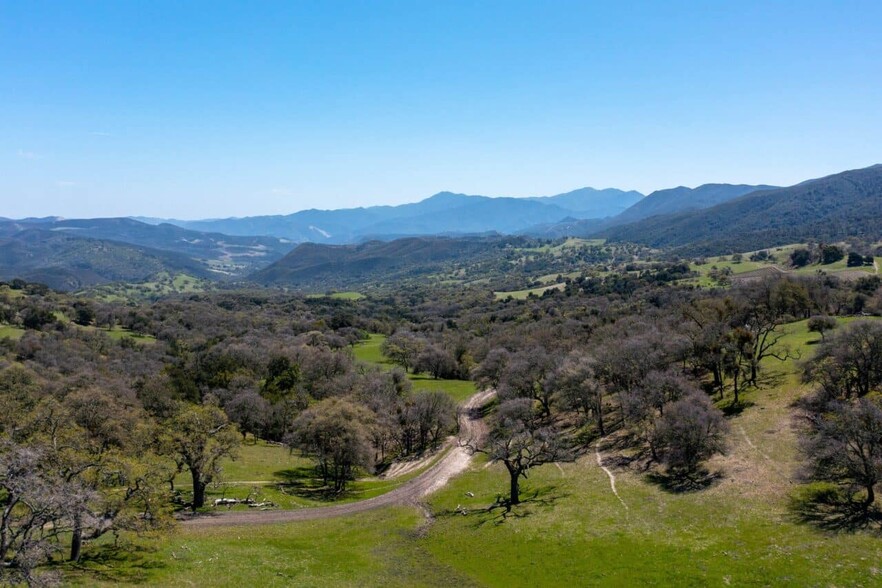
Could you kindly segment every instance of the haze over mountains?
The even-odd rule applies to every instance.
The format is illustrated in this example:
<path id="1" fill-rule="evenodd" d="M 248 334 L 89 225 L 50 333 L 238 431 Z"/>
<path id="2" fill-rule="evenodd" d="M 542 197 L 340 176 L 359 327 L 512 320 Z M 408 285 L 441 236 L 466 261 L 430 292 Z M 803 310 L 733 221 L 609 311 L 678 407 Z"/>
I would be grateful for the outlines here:
<path id="1" fill-rule="evenodd" d="M 284 215 L 195 221 L 147 222 L 126 218 L 66 220 L 53 217 L 17 220 L 0 219 L 0 280 L 21 277 L 66 290 L 107 282 L 144 280 L 159 271 L 222 279 L 251 278 L 264 284 L 315 284 L 336 272 L 360 272 L 382 267 L 384 275 L 395 275 L 397 258 L 406 259 L 409 272 L 420 263 L 434 263 L 443 257 L 472 255 L 502 234 L 554 238 L 567 236 L 598 237 L 670 249 L 685 254 L 711 254 L 750 250 L 809 239 L 834 240 L 852 236 L 882 238 L 882 164 L 804 182 L 792 187 L 709 184 L 692 189 L 683 187 L 657 191 L 645 197 L 634 191 L 582 189 L 550 197 L 519 198 L 475 196 L 443 192 L 413 204 L 334 210 L 310 210 Z M 380 244 L 404 237 L 432 237 L 387 245 Z M 457 244 L 455 239 L 469 236 L 468 242 Z"/>
<path id="2" fill-rule="evenodd" d="M 268 235 L 300 242 L 333 243 L 337 244 L 352 243 L 372 238 L 438 234 L 513 233 L 541 223 L 554 223 L 569 217 L 582 219 L 611 217 L 623 212 L 643 198 L 639 192 L 614 189 L 596 190 L 592 188 L 584 188 L 567 193 L 544 197 L 522 198 L 476 196 L 443 192 L 412 204 L 333 210 L 306 210 L 291 214 L 193 221 L 167 220 L 162 221 L 198 231 L 211 231 L 233 235 Z M 153 222 L 157 219 L 138 219 Z"/>
<path id="3" fill-rule="evenodd" d="M 765 185 L 708 184 L 694 188 L 680 187 L 656 191 L 647 196 L 635 191 L 584 188 L 553 196 L 520 198 L 479 196 L 442 192 L 413 204 L 332 210 L 307 210 L 291 214 L 188 221 L 165 219 L 138 218 L 144 222 L 172 224 L 189 229 L 234 235 L 268 235 L 293 241 L 333 244 L 357 243 L 365 240 L 427 235 L 521 234 L 554 238 L 571 234 L 580 235 L 658 215 L 706 208 L 758 190 L 775 188 Z"/>

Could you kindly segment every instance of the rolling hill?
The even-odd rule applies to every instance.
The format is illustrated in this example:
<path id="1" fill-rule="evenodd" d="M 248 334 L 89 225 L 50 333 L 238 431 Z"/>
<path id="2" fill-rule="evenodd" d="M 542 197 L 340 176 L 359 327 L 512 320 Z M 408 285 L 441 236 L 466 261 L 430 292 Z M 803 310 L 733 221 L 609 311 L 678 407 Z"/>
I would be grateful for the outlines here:
<path id="1" fill-rule="evenodd" d="M 108 240 L 88 238 L 57 231 L 34 228 L 29 228 L 11 235 L 0 236 L 0 279 L 7 280 L 21 278 L 31 282 L 39 282 L 58 290 L 72 290 L 115 281 L 132 282 L 144 281 L 161 272 L 183 273 L 202 278 L 212 277 L 212 273 L 201 263 L 183 254 Z"/>
<path id="2" fill-rule="evenodd" d="M 0 220 L 0 237 L 11 237 L 24 230 L 35 229 L 79 237 L 112 241 L 159 250 L 174 252 L 204 263 L 207 267 L 229 275 L 242 275 L 266 266 L 279 259 L 291 250 L 294 244 L 274 237 L 229 236 L 217 233 L 203 233 L 168 224 L 151 225 L 128 218 L 62 219 L 53 217 L 44 219 Z"/>
<path id="3" fill-rule="evenodd" d="M 651 217 L 634 223 L 612 228 L 600 233 L 612 241 L 628 241 L 655 247 L 676 248 L 683 253 L 712 255 L 736 251 L 746 251 L 811 239 L 821 241 L 836 241 L 851 236 L 878 240 L 882 235 L 882 165 L 875 165 L 864 169 L 852 170 L 804 182 L 791 187 L 753 192 L 739 198 L 703 210 Z"/>
<path id="4" fill-rule="evenodd" d="M 355 284 L 387 282 L 416 277 L 437 271 L 449 264 L 462 260 L 473 262 L 479 258 L 492 256 L 497 248 L 507 246 L 520 240 L 516 238 L 481 238 L 412 237 L 388 241 L 371 241 L 355 245 L 331 245 L 308 243 L 300 244 L 289 254 L 277 262 L 251 276 L 249 280 L 263 285 L 276 286 L 286 286 L 324 291 L 330 288 L 340 288 Z"/>

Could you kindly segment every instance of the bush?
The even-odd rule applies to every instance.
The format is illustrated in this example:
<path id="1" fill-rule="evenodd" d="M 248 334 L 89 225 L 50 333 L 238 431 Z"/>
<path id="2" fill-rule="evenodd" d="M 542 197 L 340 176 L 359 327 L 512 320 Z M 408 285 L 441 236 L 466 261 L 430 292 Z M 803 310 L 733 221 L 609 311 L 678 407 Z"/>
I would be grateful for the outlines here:
<path id="1" fill-rule="evenodd" d="M 653 444 L 662 461 L 672 471 L 686 476 L 697 471 L 701 463 L 715 454 L 725 451 L 725 436 L 728 426 L 721 411 L 715 407 L 705 393 L 693 392 L 682 399 L 670 404 L 665 410 L 664 415 L 657 419 Z"/>
<path id="2" fill-rule="evenodd" d="M 834 263 L 840 261 L 844 256 L 844 252 L 840 247 L 833 245 L 825 245 L 821 251 L 821 263 L 825 265 Z"/>
<path id="3" fill-rule="evenodd" d="M 791 265 L 796 268 L 803 267 L 807 265 L 811 262 L 811 253 L 808 249 L 804 248 L 800 248 L 793 251 L 790 256 Z"/>

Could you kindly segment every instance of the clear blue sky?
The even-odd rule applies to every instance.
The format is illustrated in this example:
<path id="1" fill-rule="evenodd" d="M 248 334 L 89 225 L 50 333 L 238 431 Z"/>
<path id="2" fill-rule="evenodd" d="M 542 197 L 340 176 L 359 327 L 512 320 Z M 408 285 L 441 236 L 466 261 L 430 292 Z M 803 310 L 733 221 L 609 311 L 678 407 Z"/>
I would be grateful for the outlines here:
<path id="1" fill-rule="evenodd" d="M 70 217 L 136 215 L 188 218 L 237 216 L 415 201 L 442 190 L 491 195 L 543 195 L 588 186 L 642 190 L 715 182 L 785 184 L 882 161 L 882 2 L 721 2 L 457 1 L 343 2 L 40 2 L 0 0 L 0 216 L 59 215 Z"/>

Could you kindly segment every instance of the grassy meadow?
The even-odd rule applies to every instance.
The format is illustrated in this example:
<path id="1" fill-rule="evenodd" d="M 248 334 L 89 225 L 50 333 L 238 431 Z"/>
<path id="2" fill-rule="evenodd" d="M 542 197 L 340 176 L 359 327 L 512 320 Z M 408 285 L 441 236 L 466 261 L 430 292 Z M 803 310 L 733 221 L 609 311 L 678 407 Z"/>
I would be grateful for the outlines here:
<path id="1" fill-rule="evenodd" d="M 435 390 L 446 392 L 458 402 L 461 402 L 476 392 L 475 385 L 472 381 L 436 379 L 424 374 L 416 374 L 408 373 L 408 378 L 412 383 L 414 391 L 421 390 Z M 378 365 L 385 369 L 391 369 L 395 366 L 383 356 L 380 349 L 386 337 L 381 334 L 371 334 L 368 339 L 355 345 L 353 349 L 355 358 L 361 361 Z"/>
<path id="2" fill-rule="evenodd" d="M 278 508 L 287 509 L 307 508 L 352 502 L 367 499 L 388 492 L 420 473 L 427 465 L 407 475 L 388 480 L 378 477 L 364 477 L 351 482 L 341 495 L 333 495 L 324 487 L 321 479 L 316 477 L 314 462 L 284 446 L 250 438 L 239 450 L 236 459 L 224 459 L 221 465 L 223 473 L 219 481 L 209 486 L 206 493 L 207 497 L 205 511 L 214 511 L 213 500 L 220 498 L 244 499 L 250 496 L 257 502 L 270 501 Z M 186 471 L 175 478 L 175 488 L 187 494 L 192 491 L 192 480 Z M 234 505 L 221 508 L 233 510 L 249 510 L 247 505 Z"/>
<path id="3" fill-rule="evenodd" d="M 873 266 L 847 267 L 847 257 L 830 264 L 812 264 L 799 268 L 789 268 L 789 256 L 798 247 L 805 247 L 805 244 L 792 244 L 783 246 L 764 249 L 774 256 L 774 261 L 750 261 L 750 257 L 754 252 L 748 252 L 741 254 L 742 259 L 738 261 L 731 255 L 708 258 L 703 264 L 690 263 L 690 269 L 700 275 L 696 278 L 692 278 L 686 281 L 705 287 L 712 287 L 718 285 L 709 275 L 715 269 L 721 272 L 728 270 L 734 276 L 765 268 L 775 266 L 792 275 L 808 276 L 815 275 L 820 271 L 828 274 L 859 275 L 863 273 L 871 275 L 877 272 Z M 877 265 L 882 264 L 882 258 L 875 258 Z"/>
<path id="4" fill-rule="evenodd" d="M 498 291 L 494 292 L 494 295 L 497 300 L 504 300 L 510 297 L 517 300 L 524 300 L 531 296 L 529 295 L 542 296 L 546 291 L 556 289 L 561 290 L 565 287 L 565 283 L 554 283 L 556 284 L 547 285 L 534 288 L 515 291 Z"/>
<path id="5" fill-rule="evenodd" d="M 16 340 L 20 339 L 23 335 L 25 331 L 24 329 L 8 325 L 0 325 L 0 339 L 7 338 L 11 339 Z"/>

